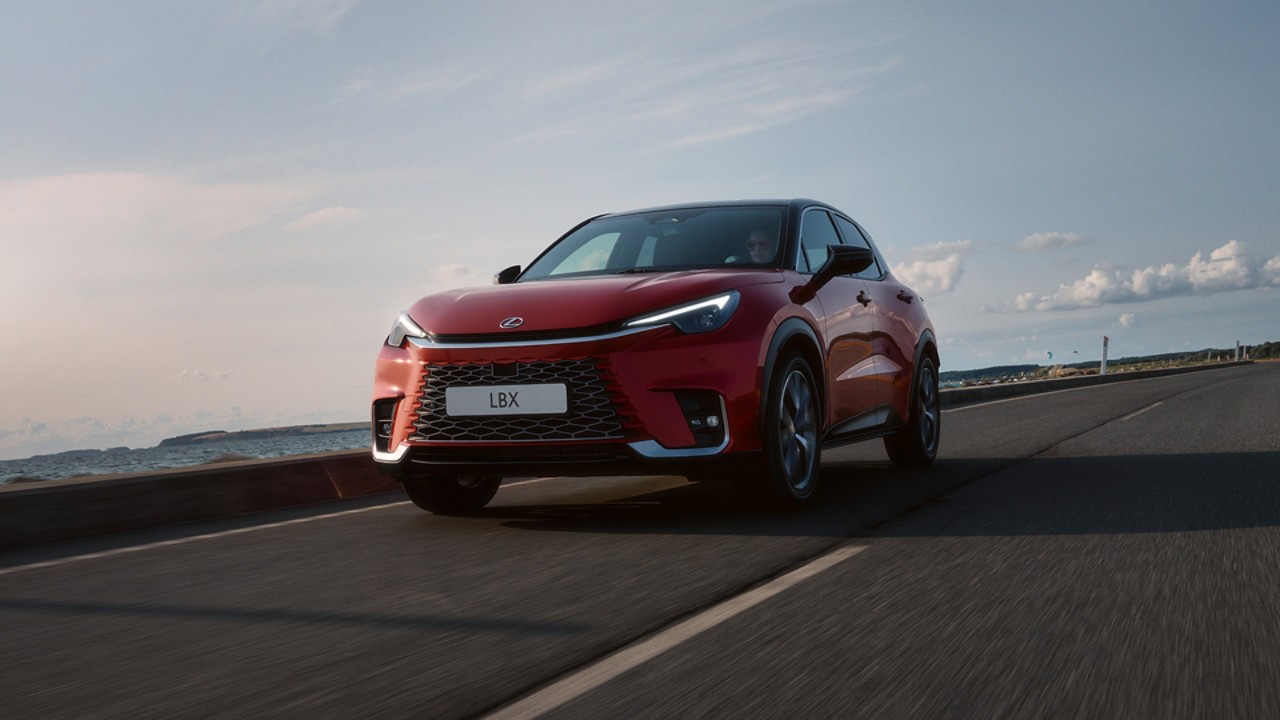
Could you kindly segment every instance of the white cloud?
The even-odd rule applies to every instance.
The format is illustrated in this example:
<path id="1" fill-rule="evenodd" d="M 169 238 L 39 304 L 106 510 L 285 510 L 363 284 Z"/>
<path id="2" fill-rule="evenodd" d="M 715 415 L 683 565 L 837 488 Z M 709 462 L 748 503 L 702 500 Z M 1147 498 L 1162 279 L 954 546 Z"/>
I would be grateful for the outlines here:
<path id="1" fill-rule="evenodd" d="M 1043 250 L 1061 247 L 1067 247 L 1080 245 L 1088 243 L 1088 239 L 1075 233 L 1043 232 L 1030 235 L 1015 243 L 1015 247 L 1022 250 Z"/>
<path id="2" fill-rule="evenodd" d="M 942 260 L 952 255 L 969 253 L 973 248 L 972 240 L 960 240 L 949 242 L 939 242 L 909 250 L 912 258 L 918 260 Z"/>
<path id="3" fill-rule="evenodd" d="M 1268 261 L 1264 266 L 1262 272 L 1263 279 L 1270 284 L 1275 285 L 1280 285 L 1280 255 Z"/>
<path id="4" fill-rule="evenodd" d="M 1170 263 L 1138 269 L 1129 274 L 1104 266 L 1095 267 L 1086 277 L 1060 286 L 1058 292 L 1052 295 L 1039 295 L 1029 292 L 1018 295 L 1013 302 L 1014 309 L 1021 311 L 1067 310 L 1119 303 L 1137 302 L 1188 294 L 1209 294 L 1276 284 L 1280 271 L 1280 256 L 1260 266 L 1250 258 L 1243 242 L 1232 240 L 1211 252 L 1207 260 L 1198 251 L 1184 267 Z"/>
<path id="5" fill-rule="evenodd" d="M 310 229 L 319 226 L 356 220 L 363 218 L 365 214 L 362 210 L 346 207 L 335 206 L 323 208 L 307 214 L 295 220 L 284 225 L 283 229 L 289 231 L 298 231 Z"/>
<path id="6" fill-rule="evenodd" d="M 901 263 L 893 268 L 893 275 L 923 295 L 943 293 L 953 290 L 963 273 L 963 267 L 959 254 L 952 254 L 939 260 L 918 260 L 907 263 Z"/>
<path id="7" fill-rule="evenodd" d="M 1187 267 L 1187 275 L 1193 287 L 1197 290 L 1210 293 L 1214 292 L 1252 287 L 1255 283 L 1255 268 L 1245 252 L 1243 243 L 1237 240 L 1232 240 L 1223 246 L 1212 251 L 1209 260 L 1203 260 L 1201 253 L 1197 252 Z"/>
<path id="8" fill-rule="evenodd" d="M 1118 323 L 1120 327 L 1127 328 L 1135 327 L 1138 323 L 1136 315 L 1132 313 L 1124 313 L 1119 316 Z"/>
<path id="9" fill-rule="evenodd" d="M 427 292 L 434 292 L 463 287 L 472 287 L 492 283 L 492 277 L 479 274 L 466 265 L 459 263 L 452 263 L 439 266 L 428 272 Z"/>

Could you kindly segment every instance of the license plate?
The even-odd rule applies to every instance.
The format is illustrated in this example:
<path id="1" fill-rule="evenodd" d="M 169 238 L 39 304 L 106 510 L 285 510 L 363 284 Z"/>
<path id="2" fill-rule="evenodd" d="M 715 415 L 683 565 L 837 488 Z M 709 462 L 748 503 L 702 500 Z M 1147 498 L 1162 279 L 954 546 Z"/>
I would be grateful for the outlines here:
<path id="1" fill-rule="evenodd" d="M 445 398 L 447 415 L 454 416 L 536 415 L 547 414 L 559 414 L 567 412 L 567 390 L 564 384 L 540 384 L 536 385 L 508 385 L 453 387 L 446 388 Z"/>

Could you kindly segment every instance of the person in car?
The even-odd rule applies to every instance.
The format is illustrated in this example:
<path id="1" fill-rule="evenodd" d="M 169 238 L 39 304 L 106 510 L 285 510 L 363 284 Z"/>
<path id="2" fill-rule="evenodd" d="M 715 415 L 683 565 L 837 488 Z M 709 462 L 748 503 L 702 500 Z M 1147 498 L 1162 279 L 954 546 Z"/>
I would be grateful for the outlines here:
<path id="1" fill-rule="evenodd" d="M 740 256 L 736 255 L 726 258 L 726 262 L 733 263 L 741 263 L 750 262 L 760 264 L 768 263 L 772 261 L 777 250 L 777 241 L 773 235 L 763 230 L 756 230 L 750 233 L 745 243 L 746 256 Z"/>

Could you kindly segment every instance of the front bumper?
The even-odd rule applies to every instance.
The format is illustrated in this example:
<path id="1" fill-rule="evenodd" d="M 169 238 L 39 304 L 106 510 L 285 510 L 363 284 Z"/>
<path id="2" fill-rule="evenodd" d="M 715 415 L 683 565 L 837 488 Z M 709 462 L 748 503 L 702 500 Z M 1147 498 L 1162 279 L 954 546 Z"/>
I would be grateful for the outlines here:
<path id="1" fill-rule="evenodd" d="M 374 460 L 394 475 L 546 475 L 715 474 L 718 467 L 729 473 L 759 450 L 758 411 L 761 364 L 760 334 L 732 321 L 719 331 L 691 336 L 667 326 L 564 339 L 449 342 L 413 339 L 402 347 L 383 347 L 378 358 L 374 392 Z M 453 382 L 472 386 L 516 382 L 521 375 L 563 382 L 570 387 L 569 409 L 559 419 L 536 416 L 478 420 L 450 418 L 444 413 L 442 384 Z M 690 396 L 697 396 L 701 407 L 718 404 L 723 431 L 711 434 L 690 424 Z"/>

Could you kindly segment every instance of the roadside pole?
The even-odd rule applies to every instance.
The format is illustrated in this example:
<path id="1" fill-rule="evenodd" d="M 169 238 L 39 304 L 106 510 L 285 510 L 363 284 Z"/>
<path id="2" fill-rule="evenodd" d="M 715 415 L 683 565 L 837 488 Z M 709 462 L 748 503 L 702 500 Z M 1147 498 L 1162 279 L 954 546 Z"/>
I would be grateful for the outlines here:
<path id="1" fill-rule="evenodd" d="M 1100 375 L 1105 375 L 1107 371 L 1107 359 L 1109 339 L 1108 335 L 1103 337 L 1102 352 L 1102 356 L 1100 370 Z"/>

